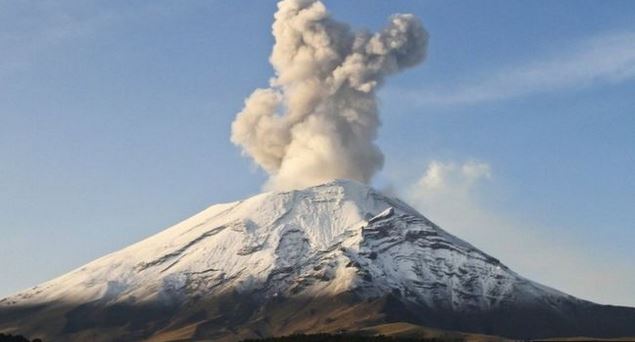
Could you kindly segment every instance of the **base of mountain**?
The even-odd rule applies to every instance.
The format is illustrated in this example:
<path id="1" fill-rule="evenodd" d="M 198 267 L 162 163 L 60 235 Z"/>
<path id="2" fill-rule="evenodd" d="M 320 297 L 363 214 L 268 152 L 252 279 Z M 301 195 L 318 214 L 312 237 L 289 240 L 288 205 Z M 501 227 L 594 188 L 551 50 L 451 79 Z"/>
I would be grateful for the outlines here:
<path id="1" fill-rule="evenodd" d="M 0 342 L 42 342 L 42 340 L 38 339 L 30 340 L 27 338 L 21 335 L 17 335 L 7 334 L 0 333 Z"/>
<path id="2" fill-rule="evenodd" d="M 498 342 L 509 341 L 507 339 L 495 336 L 440 330 L 402 322 L 397 322 L 378 325 L 348 332 L 308 334 L 298 334 L 287 336 L 273 337 L 261 339 L 247 339 L 242 342 L 294 342 L 298 341 L 309 342 L 399 342 L 456 342 L 460 341 L 471 342 Z"/>
<path id="3" fill-rule="evenodd" d="M 381 335 L 377 336 L 351 335 L 345 334 L 316 334 L 312 335 L 296 335 L 280 337 L 275 337 L 256 340 L 254 339 L 248 339 L 241 342 L 455 342 L 464 341 L 463 339 L 457 338 L 445 338 L 441 337 L 423 338 L 402 338 L 390 337 Z"/>
<path id="4" fill-rule="evenodd" d="M 272 337 L 259 339 L 246 339 L 240 342 L 490 342 L 521 341 L 506 339 L 501 337 L 485 335 L 437 330 L 406 323 L 391 323 L 365 329 L 350 333 L 346 333 L 330 334 L 326 333 L 312 334 L 299 334 L 287 336 Z M 602 339 L 586 337 L 559 337 L 552 339 L 527 340 L 522 341 L 617 341 L 635 341 L 635 337 L 629 337 Z"/>
<path id="5" fill-rule="evenodd" d="M 368 336 L 380 335 L 403 338 L 438 338 L 471 341 L 506 341 L 502 337 L 516 339 L 544 339 L 577 336 L 589 336 L 607 340 L 634 335 L 635 310 L 631 308 L 610 307 L 591 304 L 587 307 L 571 309 L 556 316 L 547 311 L 529 307 L 512 308 L 504 311 L 466 313 L 435 310 L 420 305 L 409 306 L 399 297 L 362 298 L 351 292 L 329 297 L 316 298 L 307 296 L 259 298 L 256 293 L 241 293 L 234 291 L 224 295 L 172 306 L 163 304 L 131 305 L 96 302 L 78 305 L 54 303 L 30 307 L 16 307 L 0 311 L 0 331 L 51 340 L 80 341 L 144 340 L 150 342 L 205 340 L 233 342 L 242 340 L 301 334 L 338 334 L 343 333 Z"/>

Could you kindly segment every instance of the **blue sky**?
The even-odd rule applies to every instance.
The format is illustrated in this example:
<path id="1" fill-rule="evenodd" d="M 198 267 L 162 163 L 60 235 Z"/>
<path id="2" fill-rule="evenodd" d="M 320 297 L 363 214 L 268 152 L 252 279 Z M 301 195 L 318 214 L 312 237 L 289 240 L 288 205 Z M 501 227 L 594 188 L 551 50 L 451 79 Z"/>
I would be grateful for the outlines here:
<path id="1" fill-rule="evenodd" d="M 348 2 L 324 1 L 334 17 L 359 28 L 379 29 L 393 12 L 412 12 L 421 18 L 430 35 L 429 56 L 421 66 L 389 79 L 380 93 L 382 122 L 378 141 L 386 156 L 385 167 L 373 184 L 407 199 L 435 222 L 502 260 L 521 274 L 564 291 L 598 302 L 635 305 L 635 95 L 635 3 L 628 1 L 535 1 L 529 2 L 389 1 Z M 33 2 L 0 1 L 0 269 L 3 274 L 0 297 L 49 279 L 156 232 L 214 203 L 235 200 L 258 192 L 266 177 L 229 142 L 229 125 L 253 89 L 265 86 L 273 71 L 267 60 L 273 41 L 270 31 L 275 1 Z"/>

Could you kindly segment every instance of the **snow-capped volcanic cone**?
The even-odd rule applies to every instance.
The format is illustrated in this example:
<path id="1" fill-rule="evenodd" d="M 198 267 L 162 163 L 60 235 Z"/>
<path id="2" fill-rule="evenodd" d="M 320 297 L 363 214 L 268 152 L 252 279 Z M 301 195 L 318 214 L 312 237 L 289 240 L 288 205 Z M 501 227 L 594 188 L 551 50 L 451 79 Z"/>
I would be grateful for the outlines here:
<path id="1" fill-rule="evenodd" d="M 337 181 L 297 191 L 264 193 L 239 202 L 215 205 L 192 217 L 145 240 L 94 261 L 65 275 L 0 301 L 0 330 L 53 340 L 164 340 L 197 338 L 237 340 L 248 337 L 283 335 L 300 332 L 351 331 L 390 322 L 406 322 L 432 327 L 521 338 L 564 336 L 635 336 L 635 309 L 600 305 L 578 299 L 519 276 L 496 259 L 442 230 L 406 204 L 354 181 Z"/>

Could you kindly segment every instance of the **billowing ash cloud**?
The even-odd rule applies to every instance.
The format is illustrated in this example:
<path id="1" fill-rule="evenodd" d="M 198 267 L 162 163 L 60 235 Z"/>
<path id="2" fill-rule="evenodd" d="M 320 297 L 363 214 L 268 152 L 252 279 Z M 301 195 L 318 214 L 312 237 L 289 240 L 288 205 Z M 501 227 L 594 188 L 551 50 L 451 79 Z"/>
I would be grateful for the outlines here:
<path id="1" fill-rule="evenodd" d="M 374 142 L 380 122 L 378 115 L 376 92 L 386 76 L 422 62 L 426 54 L 427 35 L 420 21 L 411 14 L 398 14 L 391 17 L 388 26 L 378 33 L 354 32 L 345 24 L 333 20 L 321 2 L 308 0 L 284 0 L 279 3 L 273 26 L 275 42 L 270 59 L 276 73 L 268 88 L 255 90 L 245 101 L 245 105 L 232 124 L 232 142 L 237 145 L 271 176 L 265 188 L 283 190 L 310 186 L 338 178 L 351 179 L 367 183 L 383 165 L 383 155 Z"/>

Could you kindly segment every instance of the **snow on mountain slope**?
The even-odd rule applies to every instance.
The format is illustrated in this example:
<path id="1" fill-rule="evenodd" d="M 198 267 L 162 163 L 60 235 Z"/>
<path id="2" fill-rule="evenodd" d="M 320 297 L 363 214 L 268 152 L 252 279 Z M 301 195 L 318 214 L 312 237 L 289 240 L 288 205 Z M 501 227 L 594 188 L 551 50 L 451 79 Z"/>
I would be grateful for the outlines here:
<path id="1" fill-rule="evenodd" d="M 18 305 L 33 306 L 49 303 L 153 303 L 178 304 L 196 298 L 212 296 L 230 291 L 255 292 L 264 299 L 292 295 L 325 296 L 354 291 L 363 297 L 376 297 L 393 293 L 407 301 L 428 307 L 461 311 L 484 310 L 502 305 L 539 302 L 557 304 L 563 302 L 584 302 L 575 298 L 520 277 L 498 261 L 465 242 L 447 233 L 399 200 L 385 196 L 363 184 L 339 180 L 330 183 L 297 191 L 264 193 L 242 201 L 216 205 L 164 231 L 126 248 L 96 260 L 65 275 L 0 301 L 0 309 Z"/>

